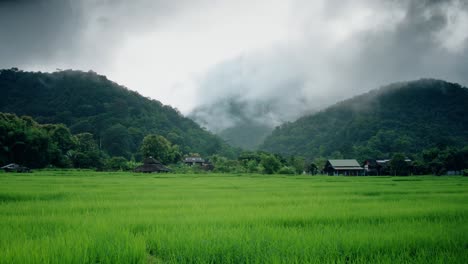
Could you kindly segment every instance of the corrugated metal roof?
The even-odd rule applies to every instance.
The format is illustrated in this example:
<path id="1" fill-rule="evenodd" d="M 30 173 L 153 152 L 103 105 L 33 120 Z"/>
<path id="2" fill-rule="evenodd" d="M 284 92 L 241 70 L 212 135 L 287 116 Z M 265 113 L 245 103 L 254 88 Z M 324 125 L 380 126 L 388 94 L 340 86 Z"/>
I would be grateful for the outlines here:
<path id="1" fill-rule="evenodd" d="M 341 170 L 361 170 L 364 168 L 360 167 L 334 167 L 334 169 L 338 171 Z"/>
<path id="2" fill-rule="evenodd" d="M 184 159 L 184 162 L 204 162 L 204 159 L 200 157 L 188 157 Z"/>
<path id="3" fill-rule="evenodd" d="M 343 159 L 341 160 L 329 160 L 330 163 L 334 168 L 339 167 L 357 167 L 361 168 L 360 164 L 354 159 Z"/>

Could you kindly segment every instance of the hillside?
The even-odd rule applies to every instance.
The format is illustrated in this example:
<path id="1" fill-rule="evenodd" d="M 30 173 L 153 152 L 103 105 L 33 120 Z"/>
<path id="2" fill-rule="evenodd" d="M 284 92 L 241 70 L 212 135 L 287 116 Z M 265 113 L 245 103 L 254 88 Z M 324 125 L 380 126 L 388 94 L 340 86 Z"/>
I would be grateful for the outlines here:
<path id="1" fill-rule="evenodd" d="M 468 146 L 468 89 L 457 84 L 431 79 L 424 79 L 410 82 L 393 84 L 339 103 L 315 114 L 303 117 L 294 122 L 285 124 L 275 129 L 271 136 L 267 137 L 261 147 L 262 150 L 289 155 L 300 155 L 312 158 L 320 157 L 349 158 L 389 158 L 393 153 L 402 152 L 410 155 L 431 147 L 462 146 Z"/>
<path id="2" fill-rule="evenodd" d="M 104 76 L 91 72 L 74 71 L 70 70 L 50 73 L 32 72 L 25 72 L 14 69 L 0 71 L 0 112 L 7 112 L 31 116 L 40 123 L 62 123 L 70 127 L 72 133 L 91 132 L 101 147 L 112 156 L 122 156 L 129 157 L 136 152 L 144 136 L 150 133 L 162 135 L 175 144 L 179 145 L 183 153 L 196 152 L 205 155 L 219 153 L 230 156 L 233 150 L 219 138 L 203 129 L 192 120 L 181 115 L 177 110 L 158 101 L 143 97 L 139 94 L 109 80 Z"/>

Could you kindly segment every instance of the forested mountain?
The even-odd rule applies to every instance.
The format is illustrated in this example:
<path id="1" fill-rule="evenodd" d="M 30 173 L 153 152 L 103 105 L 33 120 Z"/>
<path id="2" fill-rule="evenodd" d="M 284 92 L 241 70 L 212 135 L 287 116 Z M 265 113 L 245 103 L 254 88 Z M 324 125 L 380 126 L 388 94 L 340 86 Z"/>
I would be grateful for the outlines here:
<path id="1" fill-rule="evenodd" d="M 410 155 L 432 147 L 444 148 L 448 146 L 459 147 L 468 146 L 468 89 L 457 84 L 431 79 L 424 79 L 410 82 L 393 84 L 336 104 L 324 110 L 278 127 L 274 131 L 262 144 L 260 149 L 287 155 L 300 155 L 310 158 L 324 157 L 337 158 L 389 158 L 395 153 L 403 153 Z"/>
<path id="2" fill-rule="evenodd" d="M 183 153 L 195 152 L 204 155 L 219 153 L 228 156 L 233 155 L 233 149 L 216 136 L 203 129 L 192 120 L 183 116 L 174 108 L 164 105 L 158 101 L 143 97 L 139 94 L 109 80 L 104 76 L 91 72 L 85 72 L 68 70 L 50 73 L 32 72 L 25 72 L 14 69 L 0 70 L 0 112 L 6 112 L 31 116 L 40 123 L 62 123 L 68 126 L 73 134 L 88 132 L 94 135 L 97 144 L 111 156 L 122 156 L 129 158 L 137 152 L 144 136 L 150 133 L 161 135 L 174 144 L 178 145 Z"/>

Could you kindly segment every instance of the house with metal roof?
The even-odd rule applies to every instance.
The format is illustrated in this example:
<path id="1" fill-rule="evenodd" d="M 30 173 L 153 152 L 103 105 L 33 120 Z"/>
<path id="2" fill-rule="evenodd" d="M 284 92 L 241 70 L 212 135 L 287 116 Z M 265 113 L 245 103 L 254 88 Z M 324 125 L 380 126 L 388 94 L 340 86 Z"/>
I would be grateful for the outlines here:
<path id="1" fill-rule="evenodd" d="M 193 165 L 197 164 L 200 165 L 206 162 L 205 161 L 203 158 L 196 156 L 190 156 L 192 157 L 187 157 L 184 159 L 184 163 L 187 165 Z"/>
<path id="2" fill-rule="evenodd" d="M 196 165 L 200 166 L 202 169 L 209 170 L 213 170 L 214 168 L 213 164 L 209 161 L 197 156 L 189 156 L 191 157 L 186 157 L 183 162 L 187 165 L 191 166 Z"/>
<path id="3" fill-rule="evenodd" d="M 368 175 L 374 175 L 378 176 L 383 175 L 389 175 L 391 174 L 390 169 L 390 159 L 379 159 L 381 160 L 375 159 L 369 159 L 365 161 L 364 160 L 363 168 L 364 166 L 365 174 Z M 405 162 L 407 163 L 408 167 L 411 167 L 412 161 L 411 159 L 407 158 L 405 158 Z"/>
<path id="4" fill-rule="evenodd" d="M 339 160 L 328 160 L 324 168 L 324 172 L 328 174 L 329 175 L 337 175 L 354 176 L 363 175 L 364 170 L 357 161 L 358 160 L 352 159 L 341 159 Z"/>

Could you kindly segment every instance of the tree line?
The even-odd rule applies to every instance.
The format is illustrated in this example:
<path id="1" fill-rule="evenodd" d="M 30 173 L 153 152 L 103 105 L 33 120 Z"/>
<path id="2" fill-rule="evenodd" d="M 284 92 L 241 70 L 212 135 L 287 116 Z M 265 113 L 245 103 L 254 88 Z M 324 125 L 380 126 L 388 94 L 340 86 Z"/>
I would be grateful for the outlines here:
<path id="1" fill-rule="evenodd" d="M 129 159 L 123 156 L 114 156 L 103 149 L 93 135 L 87 132 L 75 134 L 71 133 L 69 128 L 62 124 L 39 124 L 32 118 L 28 116 L 19 117 L 14 114 L 6 113 L 0 113 L 0 164 L 16 163 L 28 166 L 32 168 L 43 168 L 49 166 L 60 168 L 91 168 L 101 170 L 131 170 L 136 167 L 143 158 L 151 156 L 166 164 L 170 165 L 174 172 L 204 172 L 201 168 L 195 166 L 190 168 L 184 165 L 182 161 L 184 155 L 192 155 L 190 153 L 183 152 L 178 145 L 172 143 L 163 136 L 154 134 L 144 136 L 138 148 L 138 152 Z M 217 154 L 205 157 L 214 165 L 214 172 L 227 173 L 296 174 L 308 173 L 315 174 L 320 173 L 324 166 L 327 158 L 322 156 L 312 159 L 299 156 L 284 156 L 263 151 L 246 151 L 241 153 L 235 158 L 231 158 Z M 447 147 L 445 148 L 429 148 L 416 155 L 399 153 L 394 154 L 382 174 L 393 175 L 418 175 L 429 174 L 440 175 L 445 174 L 449 171 L 462 171 L 468 169 L 468 148 Z M 336 153 L 328 158 L 337 159 L 346 158 Z M 406 162 L 406 158 L 410 158 L 411 162 Z M 360 159 L 361 165 L 365 159 Z"/>
<path id="2" fill-rule="evenodd" d="M 6 113 L 0 113 L 0 164 L 17 163 L 33 168 L 42 168 L 47 166 L 51 166 L 61 168 L 85 168 L 108 169 L 130 169 L 136 166 L 139 160 L 146 156 L 153 156 L 165 163 L 172 163 L 177 161 L 182 156 L 178 146 L 171 144 L 168 140 L 161 136 L 150 134 L 144 137 L 139 147 L 139 151 L 129 159 L 123 156 L 114 156 L 105 151 L 100 144 L 91 133 L 87 132 L 75 134 L 71 133 L 68 127 L 62 124 L 39 124 L 32 118 L 28 116 L 23 116 L 19 117 L 14 114 Z"/>

